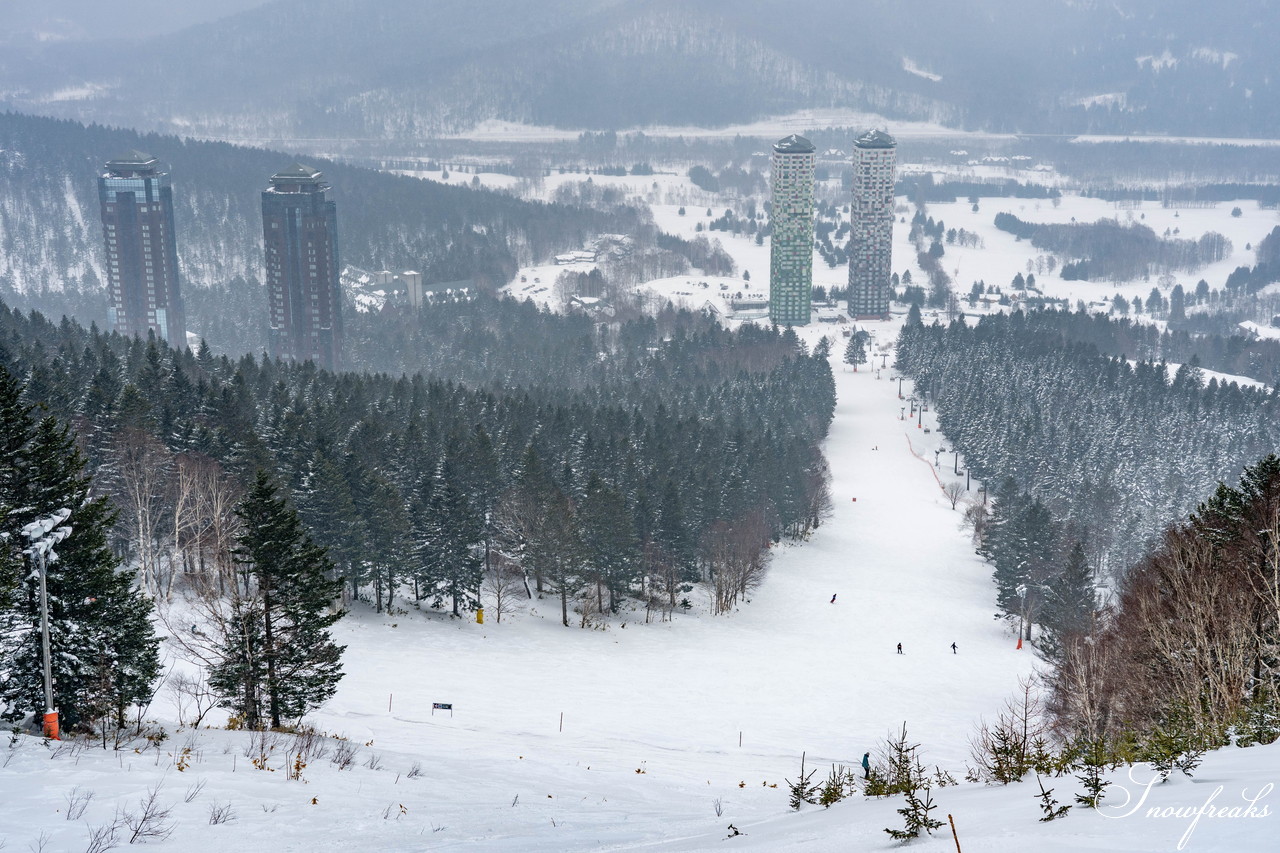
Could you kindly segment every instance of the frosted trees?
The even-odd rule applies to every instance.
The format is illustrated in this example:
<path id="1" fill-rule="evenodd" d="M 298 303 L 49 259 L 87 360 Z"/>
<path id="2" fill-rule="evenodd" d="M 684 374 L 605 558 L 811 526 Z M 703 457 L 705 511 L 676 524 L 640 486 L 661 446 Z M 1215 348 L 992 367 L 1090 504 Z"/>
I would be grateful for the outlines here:
<path id="1" fill-rule="evenodd" d="M 166 489 L 172 457 L 159 441 L 141 430 L 131 427 L 120 430 L 116 435 L 113 457 L 118 489 L 118 500 L 121 505 L 121 526 L 129 539 L 133 553 L 136 558 L 143 587 L 154 594 L 160 591 L 160 535 L 169 501 Z"/>
<path id="2" fill-rule="evenodd" d="M 148 699 L 159 672 L 158 643 L 151 625 L 149 601 L 134 588 L 134 573 L 123 570 L 107 545 L 113 514 L 105 498 L 90 498 L 90 480 L 83 472 L 85 462 L 68 430 L 49 416 L 34 424 L 28 407 L 20 402 L 21 387 L 0 367 L 0 504 L 6 511 L 0 524 L 5 534 L 5 562 L 10 566 L 20 565 L 21 528 L 30 521 L 65 508 L 71 533 L 56 548 L 56 558 L 46 563 L 55 703 L 67 728 L 87 726 L 105 717 L 122 726 L 128 706 Z M 13 720 L 44 707 L 36 572 L 25 573 L 13 596 L 11 606 L 0 611 L 0 698 L 7 706 L 6 717 Z"/>
<path id="3" fill-rule="evenodd" d="M 856 331 L 850 337 L 843 356 L 844 363 L 852 365 L 856 373 L 858 366 L 867 362 L 866 343 L 867 336 L 865 332 Z"/>

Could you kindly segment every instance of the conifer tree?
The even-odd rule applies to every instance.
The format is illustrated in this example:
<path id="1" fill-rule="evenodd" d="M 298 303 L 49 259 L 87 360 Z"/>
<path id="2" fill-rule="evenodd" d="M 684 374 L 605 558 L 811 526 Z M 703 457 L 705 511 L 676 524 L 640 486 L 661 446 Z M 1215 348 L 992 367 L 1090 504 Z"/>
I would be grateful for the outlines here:
<path id="1" fill-rule="evenodd" d="M 314 544 L 303 528 L 296 511 L 277 495 L 278 490 L 265 471 L 259 470 L 253 485 L 236 510 L 243 526 L 233 557 L 244 570 L 246 594 L 239 596 L 224 631 L 221 662 L 212 667 L 210 683 L 248 728 L 280 727 L 286 719 L 295 720 L 333 695 L 342 676 L 341 655 L 345 648 L 334 643 L 328 630 L 344 613 L 331 607 L 341 588 L 324 549 Z"/>
<path id="2" fill-rule="evenodd" d="M 27 544 L 21 530 L 26 524 L 65 509 L 70 534 L 54 547 L 54 556 L 45 561 L 55 704 L 66 728 L 83 727 L 108 714 L 121 726 L 130 705 L 148 700 L 159 673 L 158 642 L 150 621 L 150 603 L 134 586 L 134 573 L 123 569 L 107 544 L 114 517 L 106 498 L 90 498 L 90 478 L 83 473 L 84 461 L 68 429 L 49 416 L 34 424 L 28 407 L 20 401 L 21 389 L 8 372 L 0 368 L 0 502 L 6 510 L 0 526 L 5 534 L 5 562 L 10 567 L 21 564 L 21 551 Z M 0 643 L 0 698 L 8 707 L 5 717 L 13 720 L 44 708 L 37 571 L 25 572 L 10 609 L 0 614 L 4 629 Z"/>
<path id="3" fill-rule="evenodd" d="M 352 598 L 358 596 L 360 584 L 363 578 L 360 561 L 364 548 L 365 527 L 362 523 L 347 478 L 326 454 L 317 453 L 311 463 L 300 497 L 300 510 L 317 543 L 325 548 L 336 567 L 337 575 L 349 583 L 349 593 Z"/>
<path id="4" fill-rule="evenodd" d="M 854 367 L 856 373 L 857 367 L 867 361 L 865 338 L 864 333 L 859 331 L 852 334 L 846 347 L 843 357 L 843 362 Z"/>
<path id="5" fill-rule="evenodd" d="M 578 513 L 580 535 L 586 557 L 585 569 L 596 587 L 598 610 L 604 612 L 604 589 L 609 591 L 609 610 L 616 613 L 619 599 L 635 578 L 639 565 L 639 548 L 634 532 L 633 523 L 624 498 L 620 492 L 593 475 L 587 486 L 586 497 Z"/>
<path id="6" fill-rule="evenodd" d="M 1082 543 L 1077 540 L 1069 551 L 1063 569 L 1048 581 L 1042 620 L 1043 629 L 1038 646 L 1039 651 L 1049 660 L 1058 660 L 1063 652 L 1066 638 L 1072 636 L 1083 636 L 1090 629 L 1097 606 L 1096 591 L 1093 576 Z"/>
<path id="7" fill-rule="evenodd" d="M 415 570 L 424 588 L 432 593 L 434 607 L 441 607 L 446 597 L 450 599 L 452 615 L 457 616 L 475 609 L 482 577 L 482 563 L 476 552 L 483 536 L 483 521 L 458 487 L 453 462 L 445 460 L 428 486 L 430 490 L 418 519 L 416 534 L 418 541 L 415 556 Z"/>
<path id="8" fill-rule="evenodd" d="M 1038 819 L 1042 822 L 1049 822 L 1065 816 L 1071 810 L 1071 804 L 1062 805 L 1052 796 L 1054 789 L 1045 789 L 1042 778 L 1037 774 L 1037 780 L 1040 790 L 1040 794 L 1034 796 L 1040 801 L 1040 806 L 1044 816 Z"/>

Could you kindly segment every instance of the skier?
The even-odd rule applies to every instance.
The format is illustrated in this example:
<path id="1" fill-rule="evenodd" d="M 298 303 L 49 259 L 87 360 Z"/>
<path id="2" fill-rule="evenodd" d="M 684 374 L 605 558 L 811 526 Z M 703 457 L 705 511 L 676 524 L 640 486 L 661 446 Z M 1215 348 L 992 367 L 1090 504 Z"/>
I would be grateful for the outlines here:
<path id="1" fill-rule="evenodd" d="M 861 762 L 862 767 L 864 770 L 864 779 L 869 779 L 869 772 L 870 768 L 869 759 L 869 752 L 865 752 Z"/>
<path id="2" fill-rule="evenodd" d="M 954 641 L 951 645 L 951 646 L 953 653 L 953 654 L 957 654 L 957 645 Z"/>
<path id="3" fill-rule="evenodd" d="M 900 641 L 897 645 L 897 654 L 902 655 L 903 653 L 903 647 L 901 642 Z"/>
<path id="4" fill-rule="evenodd" d="M 836 603 L 837 594 L 833 594 L 830 600 L 831 605 L 832 604 Z"/>

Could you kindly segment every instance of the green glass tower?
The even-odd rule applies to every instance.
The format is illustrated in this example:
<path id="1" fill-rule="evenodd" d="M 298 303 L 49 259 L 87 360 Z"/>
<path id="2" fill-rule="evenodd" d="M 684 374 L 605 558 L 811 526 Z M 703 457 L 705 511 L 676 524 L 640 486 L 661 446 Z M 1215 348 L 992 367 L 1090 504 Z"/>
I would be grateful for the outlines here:
<path id="1" fill-rule="evenodd" d="M 888 319 L 890 315 L 890 289 L 892 234 L 894 218 L 894 201 L 896 140 L 881 130 L 873 130 L 855 140 L 853 155 L 853 186 L 851 214 L 852 249 L 849 264 L 849 314 L 856 319 Z"/>
<path id="2" fill-rule="evenodd" d="M 769 292 L 769 311 L 771 320 L 780 325 L 807 325 L 811 317 L 812 274 L 814 234 L 814 182 L 815 148 L 811 142 L 803 137 L 793 134 L 778 141 L 773 148 L 772 171 L 771 246 Z"/>

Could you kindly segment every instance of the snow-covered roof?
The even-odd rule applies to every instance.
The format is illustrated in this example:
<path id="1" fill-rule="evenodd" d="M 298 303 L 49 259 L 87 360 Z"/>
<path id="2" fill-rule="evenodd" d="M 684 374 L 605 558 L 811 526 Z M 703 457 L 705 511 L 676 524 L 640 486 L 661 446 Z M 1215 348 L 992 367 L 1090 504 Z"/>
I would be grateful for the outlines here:
<path id="1" fill-rule="evenodd" d="M 795 134 L 790 134 L 777 142 L 774 146 L 774 151 L 778 153 L 787 154 L 810 154 L 816 151 L 815 146 L 805 137 Z"/>
<path id="2" fill-rule="evenodd" d="M 860 148 L 896 148 L 896 140 L 886 132 L 878 129 L 874 129 L 864 134 L 856 139 L 854 144 Z"/>

